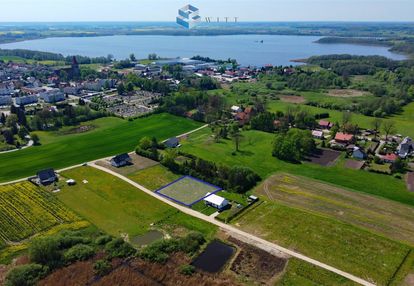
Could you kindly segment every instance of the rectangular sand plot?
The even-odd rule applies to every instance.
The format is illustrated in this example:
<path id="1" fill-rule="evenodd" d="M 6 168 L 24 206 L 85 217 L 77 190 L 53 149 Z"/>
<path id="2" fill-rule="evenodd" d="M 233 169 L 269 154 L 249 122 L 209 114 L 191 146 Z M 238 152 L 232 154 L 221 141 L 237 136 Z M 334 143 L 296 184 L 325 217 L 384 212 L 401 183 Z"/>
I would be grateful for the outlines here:
<path id="1" fill-rule="evenodd" d="M 187 206 L 191 206 L 196 203 L 207 197 L 207 193 L 214 194 L 221 190 L 221 188 L 192 177 L 190 176 L 185 176 L 161 188 L 156 191 L 159 195 L 163 196 L 176 202 Z"/>

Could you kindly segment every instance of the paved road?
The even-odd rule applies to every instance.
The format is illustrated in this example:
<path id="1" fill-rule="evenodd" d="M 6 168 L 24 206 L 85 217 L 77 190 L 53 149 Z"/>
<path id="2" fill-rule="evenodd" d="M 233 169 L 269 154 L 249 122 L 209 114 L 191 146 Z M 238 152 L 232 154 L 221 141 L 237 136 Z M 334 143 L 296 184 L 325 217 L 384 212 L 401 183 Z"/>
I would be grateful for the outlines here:
<path id="1" fill-rule="evenodd" d="M 119 178 L 151 196 L 187 214 L 208 222 L 217 226 L 229 234 L 235 237 L 273 254 L 284 257 L 291 256 L 335 273 L 339 275 L 362 285 L 369 286 L 374 286 L 374 284 L 351 274 L 340 270 L 301 254 L 275 244 L 250 234 L 230 225 L 218 221 L 212 217 L 207 216 L 189 208 L 177 204 L 165 198 L 158 195 L 152 191 L 122 175 L 104 167 L 91 162 L 90 166 L 103 171 Z"/>

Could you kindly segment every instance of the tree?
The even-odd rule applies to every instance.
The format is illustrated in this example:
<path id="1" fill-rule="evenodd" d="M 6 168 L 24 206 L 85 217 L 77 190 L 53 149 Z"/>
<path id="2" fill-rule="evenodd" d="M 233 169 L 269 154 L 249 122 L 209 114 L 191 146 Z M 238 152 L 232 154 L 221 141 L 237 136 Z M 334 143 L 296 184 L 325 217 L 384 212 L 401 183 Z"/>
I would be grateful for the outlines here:
<path id="1" fill-rule="evenodd" d="M 352 113 L 350 112 L 345 111 L 347 112 L 343 112 L 342 117 L 342 124 L 344 125 L 350 123 L 351 123 L 352 117 Z"/>
<path id="2" fill-rule="evenodd" d="M 127 92 L 131 92 L 134 91 L 134 84 L 132 82 L 128 82 L 127 85 L 126 90 Z"/>
<path id="3" fill-rule="evenodd" d="M 285 134 L 278 134 L 275 139 L 273 146 L 273 150 L 272 154 L 279 159 L 287 161 L 296 162 L 300 162 L 307 155 L 313 153 L 316 148 L 315 142 L 310 132 L 306 130 L 291 129 Z"/>
<path id="4" fill-rule="evenodd" d="M 32 134 L 31 137 L 32 140 L 34 145 L 39 145 L 40 140 L 38 135 L 36 134 Z"/>
<path id="5" fill-rule="evenodd" d="M 62 263 L 62 255 L 59 249 L 59 242 L 55 238 L 49 237 L 39 238 L 33 240 L 29 248 L 29 255 L 30 261 L 44 265 L 48 266 L 52 269 L 58 266 Z"/>
<path id="6" fill-rule="evenodd" d="M 10 145 L 14 145 L 15 141 L 13 132 L 9 129 L 4 129 L 2 133 L 2 134 L 4 138 L 6 143 Z"/>
<path id="7" fill-rule="evenodd" d="M 131 53 L 129 57 L 132 62 L 135 62 L 136 60 L 136 58 L 134 54 L 132 52 L 132 55 Z"/>
<path id="8" fill-rule="evenodd" d="M 238 126 L 236 125 L 238 124 L 234 124 L 231 129 L 231 135 L 232 139 L 235 144 L 235 150 L 237 153 L 240 149 L 240 144 L 244 136 L 242 135 Z"/>
<path id="9" fill-rule="evenodd" d="M 391 169 L 392 173 L 404 173 L 407 167 L 407 163 L 405 161 L 398 157 L 395 161 L 391 166 Z"/>
<path id="10" fill-rule="evenodd" d="M 386 137 L 386 141 L 388 140 L 388 136 L 392 133 L 394 133 L 396 129 L 395 128 L 395 122 L 390 120 L 388 120 L 383 122 L 382 127 Z"/>
<path id="11" fill-rule="evenodd" d="M 374 130 L 374 134 L 376 140 L 378 136 L 378 134 L 382 124 L 382 120 L 379 118 L 374 118 L 372 122 L 371 123 L 372 129 Z"/>
<path id="12" fill-rule="evenodd" d="M 125 87 L 123 83 L 122 82 L 117 86 L 117 90 L 119 95 L 123 95 L 125 92 Z"/>
<path id="13" fill-rule="evenodd" d="M 13 134 L 17 134 L 18 128 L 17 129 L 18 118 L 16 114 L 10 114 L 7 118 L 6 120 L 6 124 L 5 125 L 10 128 L 13 133 Z"/>
<path id="14" fill-rule="evenodd" d="M 4 113 L 1 113 L 0 119 L 0 123 L 3 124 L 5 124 L 6 120 L 6 117 Z"/>
<path id="15" fill-rule="evenodd" d="M 48 271 L 47 267 L 45 267 L 39 264 L 28 264 L 24 265 L 18 266 L 14 268 L 7 274 L 5 286 L 29 286 L 36 285 L 37 282 L 46 275 Z"/>

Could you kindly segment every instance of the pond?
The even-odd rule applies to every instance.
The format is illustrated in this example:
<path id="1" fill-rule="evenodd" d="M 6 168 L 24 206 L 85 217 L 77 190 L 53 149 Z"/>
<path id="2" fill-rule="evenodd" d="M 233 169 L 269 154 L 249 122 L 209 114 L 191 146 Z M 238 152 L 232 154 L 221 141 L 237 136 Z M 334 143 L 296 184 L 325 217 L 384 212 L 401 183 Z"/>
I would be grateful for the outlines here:
<path id="1" fill-rule="evenodd" d="M 193 266 L 199 269 L 207 272 L 214 273 L 219 272 L 225 265 L 235 252 L 234 248 L 228 245 L 217 240 L 213 240 L 205 249 L 192 263 Z"/>
<path id="2" fill-rule="evenodd" d="M 164 238 L 164 236 L 162 232 L 155 230 L 151 230 L 146 233 L 142 235 L 138 236 L 135 237 L 131 239 L 131 242 L 133 245 L 142 246 L 148 245 L 158 240 L 160 240 Z"/>

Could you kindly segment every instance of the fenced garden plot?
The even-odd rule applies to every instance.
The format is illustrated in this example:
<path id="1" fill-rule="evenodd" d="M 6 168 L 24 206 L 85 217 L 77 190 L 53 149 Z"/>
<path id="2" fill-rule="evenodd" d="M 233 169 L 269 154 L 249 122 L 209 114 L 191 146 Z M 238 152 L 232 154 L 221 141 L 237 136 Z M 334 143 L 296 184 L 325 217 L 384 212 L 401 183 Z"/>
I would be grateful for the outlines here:
<path id="1" fill-rule="evenodd" d="M 201 201 L 208 196 L 207 193 L 214 194 L 222 190 L 222 189 L 218 187 L 190 176 L 185 176 L 157 190 L 156 193 L 171 200 L 175 202 L 189 207 Z"/>

